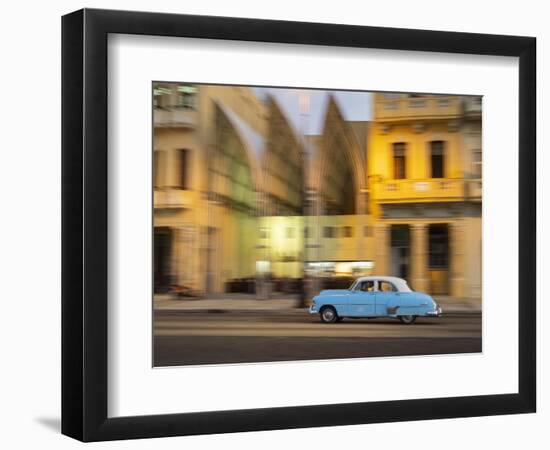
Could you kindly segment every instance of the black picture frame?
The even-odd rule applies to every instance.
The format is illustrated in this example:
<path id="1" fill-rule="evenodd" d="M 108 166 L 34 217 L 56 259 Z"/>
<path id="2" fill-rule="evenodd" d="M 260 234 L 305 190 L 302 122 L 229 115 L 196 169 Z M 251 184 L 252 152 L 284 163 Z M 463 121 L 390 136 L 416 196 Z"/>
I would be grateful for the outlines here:
<path id="1" fill-rule="evenodd" d="M 84 9 L 62 17 L 62 433 L 83 441 L 92 441 L 339 425 L 405 421 L 536 412 L 536 102 L 536 38 L 530 37 L 480 34 L 249 19 Z M 107 36 L 111 33 L 351 47 L 490 55 L 519 57 L 519 262 L 519 379 L 518 392 L 507 394 L 339 404 L 108 418 L 107 298 L 108 239 L 107 213 Z"/>

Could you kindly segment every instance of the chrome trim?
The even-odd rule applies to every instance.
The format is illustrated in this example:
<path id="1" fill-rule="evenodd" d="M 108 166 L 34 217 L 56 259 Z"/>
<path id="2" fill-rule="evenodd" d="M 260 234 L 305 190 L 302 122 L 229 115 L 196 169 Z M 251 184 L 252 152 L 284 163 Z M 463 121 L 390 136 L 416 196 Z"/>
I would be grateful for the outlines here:
<path id="1" fill-rule="evenodd" d="M 441 307 L 438 307 L 433 311 L 426 312 L 427 317 L 428 316 L 439 317 L 442 315 L 442 311 Z"/>

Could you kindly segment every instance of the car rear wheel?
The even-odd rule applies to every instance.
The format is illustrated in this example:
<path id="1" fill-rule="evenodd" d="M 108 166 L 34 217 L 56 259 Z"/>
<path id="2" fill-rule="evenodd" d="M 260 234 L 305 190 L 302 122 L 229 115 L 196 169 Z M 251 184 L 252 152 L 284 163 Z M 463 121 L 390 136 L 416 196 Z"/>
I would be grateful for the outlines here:
<path id="1" fill-rule="evenodd" d="M 403 324 L 411 324 L 415 322 L 416 318 L 416 316 L 414 315 L 403 315 L 398 317 Z"/>
<path id="2" fill-rule="evenodd" d="M 333 323 L 337 321 L 338 317 L 338 316 L 335 309 L 330 306 L 326 306 L 328 307 L 323 307 L 320 312 L 320 317 L 322 322 L 325 323 Z"/>

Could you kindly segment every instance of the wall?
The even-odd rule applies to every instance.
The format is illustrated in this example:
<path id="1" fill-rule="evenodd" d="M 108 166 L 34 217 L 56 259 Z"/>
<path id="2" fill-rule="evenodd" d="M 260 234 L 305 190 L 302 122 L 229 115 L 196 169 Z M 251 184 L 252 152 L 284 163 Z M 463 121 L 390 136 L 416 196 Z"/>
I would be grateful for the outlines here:
<path id="1" fill-rule="evenodd" d="M 550 155 L 542 150 L 549 143 L 548 116 L 550 105 L 550 36 L 544 2 L 490 2 L 466 1 L 449 6 L 437 0 L 409 2 L 402 0 L 391 2 L 303 2 L 287 1 L 269 2 L 205 0 L 200 2 L 182 2 L 133 0 L 33 2 L 24 0 L 5 4 L 1 18 L 2 68 L 0 74 L 3 91 L 2 113 L 2 174 L 0 178 L 3 212 L 0 235 L 2 252 L 2 324 L 0 334 L 2 369 L 0 421 L 3 425 L 0 444 L 3 448 L 82 448 L 81 444 L 58 434 L 60 407 L 60 78 L 60 15 L 84 6 L 232 16 L 242 16 L 386 26 L 538 36 L 539 102 L 539 220 L 548 227 L 548 201 L 545 206 L 541 198 L 550 196 L 550 181 L 542 179 L 543 167 L 550 165 Z M 539 391 L 539 414 L 369 425 L 183 438 L 176 438 L 97 444 L 92 448 L 142 448 L 245 449 L 315 448 L 319 449 L 380 447 L 417 449 L 510 448 L 544 448 L 548 446 L 547 425 L 550 419 L 548 386 L 544 384 Z M 549 378 L 550 329 L 539 320 L 539 379 Z M 539 235 L 539 275 L 547 272 L 550 235 Z M 539 318 L 546 317 L 550 311 L 547 303 L 539 302 Z M 541 282 L 538 296 L 546 300 L 550 292 Z M 31 116 L 34 120 L 26 119 L 29 105 L 40 104 Z M 21 90 L 33 87 L 26 99 Z M 25 144 L 24 136 L 32 138 L 32 143 Z M 308 379 L 299 380 L 306 390 Z M 24 179 L 18 168 L 27 170 Z"/>

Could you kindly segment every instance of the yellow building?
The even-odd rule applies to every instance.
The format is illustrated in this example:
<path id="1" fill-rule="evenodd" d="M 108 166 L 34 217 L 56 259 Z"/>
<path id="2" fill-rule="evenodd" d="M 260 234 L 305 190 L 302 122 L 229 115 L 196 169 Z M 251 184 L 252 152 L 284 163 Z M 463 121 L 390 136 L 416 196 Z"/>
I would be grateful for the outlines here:
<path id="1" fill-rule="evenodd" d="M 369 135 L 369 152 L 368 175 L 371 188 L 370 203 L 376 223 L 376 273 L 394 275 L 408 279 L 414 289 L 435 294 L 445 294 L 461 297 L 479 297 L 481 293 L 481 99 L 476 97 L 374 93 L 374 119 Z"/>
<path id="2" fill-rule="evenodd" d="M 154 86 L 154 273 L 156 291 L 166 290 L 171 285 L 185 286 L 200 292 L 222 292 L 226 280 L 252 277 L 255 271 L 256 197 L 259 182 L 256 152 L 266 132 L 266 108 L 248 88 L 205 85 L 198 86 L 180 83 L 159 83 Z"/>

